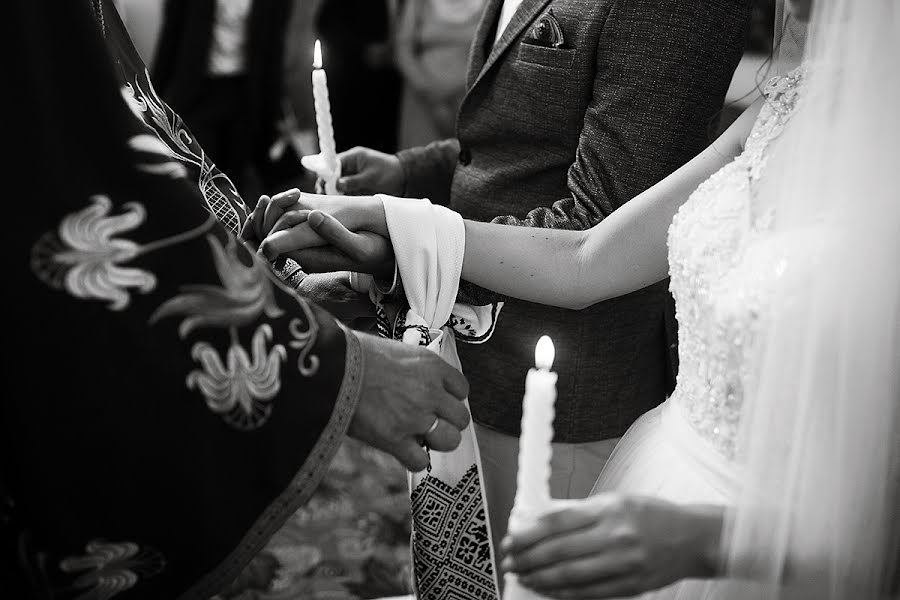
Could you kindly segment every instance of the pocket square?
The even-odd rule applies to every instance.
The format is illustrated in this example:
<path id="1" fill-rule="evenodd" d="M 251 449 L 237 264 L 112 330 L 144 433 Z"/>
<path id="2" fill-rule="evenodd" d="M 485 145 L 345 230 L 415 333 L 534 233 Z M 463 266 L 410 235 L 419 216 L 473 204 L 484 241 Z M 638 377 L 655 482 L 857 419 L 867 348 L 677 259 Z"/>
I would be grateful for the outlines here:
<path id="1" fill-rule="evenodd" d="M 553 14 L 552 9 L 540 17 L 532 28 L 529 36 L 525 41 L 532 44 L 547 47 L 559 48 L 565 46 L 565 40 L 563 31 L 558 21 Z"/>

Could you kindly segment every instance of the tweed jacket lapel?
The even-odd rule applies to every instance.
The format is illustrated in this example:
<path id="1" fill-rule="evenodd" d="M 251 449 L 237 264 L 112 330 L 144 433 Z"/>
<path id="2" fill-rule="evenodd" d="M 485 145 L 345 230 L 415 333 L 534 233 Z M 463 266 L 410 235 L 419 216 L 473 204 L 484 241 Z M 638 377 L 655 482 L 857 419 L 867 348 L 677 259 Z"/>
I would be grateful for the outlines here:
<path id="1" fill-rule="evenodd" d="M 475 60 L 470 62 L 470 91 L 493 65 L 525 28 L 529 26 L 551 0 L 523 0 L 499 40 L 494 44 L 486 60 L 478 71 L 474 81 L 471 80 L 472 71 L 477 67 Z M 488 10 L 493 10 L 493 14 L 486 14 L 479 27 L 478 36 L 486 36 L 495 31 L 496 23 L 503 0 L 492 0 Z M 483 56 L 485 46 L 490 40 L 482 39 L 475 50 Z"/>
<path id="2" fill-rule="evenodd" d="M 467 87 L 470 88 L 478 77 L 484 65 L 489 49 L 488 42 L 496 28 L 502 6 L 504 0 L 488 0 L 485 6 L 483 15 L 477 27 L 470 51 L 470 55 L 467 76 Z"/>

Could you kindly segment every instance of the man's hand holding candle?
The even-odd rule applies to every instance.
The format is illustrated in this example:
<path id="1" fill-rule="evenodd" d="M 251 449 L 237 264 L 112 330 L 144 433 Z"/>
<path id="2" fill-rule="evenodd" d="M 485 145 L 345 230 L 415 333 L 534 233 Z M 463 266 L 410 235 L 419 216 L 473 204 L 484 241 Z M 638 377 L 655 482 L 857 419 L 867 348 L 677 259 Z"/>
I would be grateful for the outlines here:
<path id="1" fill-rule="evenodd" d="M 381 193 L 396 196 L 402 196 L 406 184 L 405 175 L 398 156 L 362 147 L 356 147 L 337 154 L 342 174 L 336 184 L 337 191 L 342 194 L 351 195 L 360 195 Z M 325 179 L 319 178 L 316 183 L 316 193 L 325 193 Z"/>

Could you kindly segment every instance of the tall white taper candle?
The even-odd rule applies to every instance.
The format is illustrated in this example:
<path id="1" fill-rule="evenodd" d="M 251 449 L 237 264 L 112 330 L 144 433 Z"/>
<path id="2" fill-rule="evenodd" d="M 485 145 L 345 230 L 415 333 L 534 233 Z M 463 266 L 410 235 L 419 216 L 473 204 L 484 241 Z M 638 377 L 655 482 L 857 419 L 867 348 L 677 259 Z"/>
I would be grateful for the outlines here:
<path id="1" fill-rule="evenodd" d="M 327 194 L 337 194 L 336 183 L 340 173 L 340 165 L 336 155 L 336 150 L 327 81 L 327 77 L 323 65 L 322 54 L 320 41 L 316 40 L 314 48 L 314 57 L 312 78 L 315 112 L 320 153 L 318 157 L 318 169 L 314 169 L 325 182 L 325 190 Z"/>
<path id="2" fill-rule="evenodd" d="M 515 532 L 550 508 L 551 504 L 549 485 L 551 467 L 554 409 L 557 375 L 550 370 L 554 357 L 554 347 L 550 338 L 543 335 L 536 345 L 535 354 L 536 369 L 529 369 L 526 380 L 518 460 L 517 487 L 514 505 L 509 521 L 508 532 Z M 520 585 L 515 574 L 506 573 L 504 580 L 504 600 L 539 599 L 543 597 Z"/>

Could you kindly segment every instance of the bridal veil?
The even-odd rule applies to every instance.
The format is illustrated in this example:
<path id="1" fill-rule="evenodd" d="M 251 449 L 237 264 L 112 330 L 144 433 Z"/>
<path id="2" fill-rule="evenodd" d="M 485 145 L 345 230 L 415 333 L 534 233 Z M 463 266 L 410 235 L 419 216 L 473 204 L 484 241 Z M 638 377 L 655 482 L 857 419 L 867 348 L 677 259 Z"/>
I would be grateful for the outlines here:
<path id="1" fill-rule="evenodd" d="M 758 353 L 746 376 L 748 386 L 738 446 L 745 487 L 725 529 L 724 542 L 730 576 L 761 581 L 764 589 L 751 592 L 753 598 L 875 599 L 898 595 L 898 547 L 900 543 L 900 311 L 900 71 L 900 4 L 895 0 L 815 0 L 806 51 L 809 78 L 799 108 L 767 168 L 768 182 L 763 191 L 777 207 L 776 242 L 779 246 L 771 266 L 780 283 L 769 317 L 760 324 Z"/>

